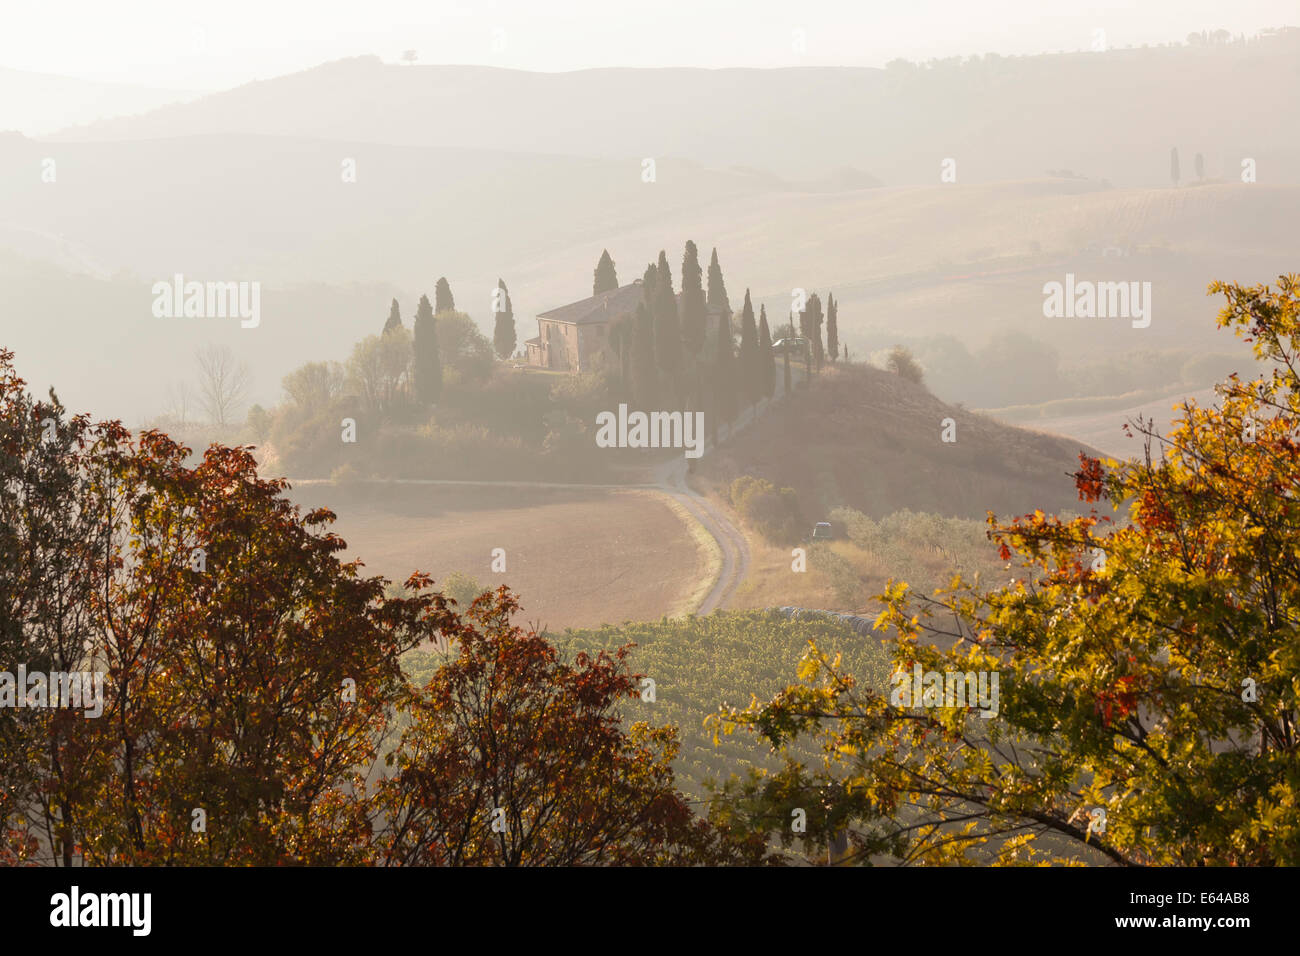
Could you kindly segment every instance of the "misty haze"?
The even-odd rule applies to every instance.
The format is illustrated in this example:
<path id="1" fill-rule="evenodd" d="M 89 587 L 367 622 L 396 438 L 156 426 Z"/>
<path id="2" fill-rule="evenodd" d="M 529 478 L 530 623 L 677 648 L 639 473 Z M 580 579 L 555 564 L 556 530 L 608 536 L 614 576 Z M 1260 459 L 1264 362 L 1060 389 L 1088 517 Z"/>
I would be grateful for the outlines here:
<path id="1" fill-rule="evenodd" d="M 1298 660 L 1300 221 L 1300 29 L 1290 4 L 1149 4 L 1132 13 L 1081 4 L 923 4 L 879 13 L 850 3 L 663 4 L 654 16 L 627 4 L 406 4 L 355 10 L 178 9 L 114 25 L 91 3 L 24 12 L 0 57 L 0 862 L 59 866 L 898 865 L 1276 866 L 1300 862 Z M 67 674 L 103 677 L 95 712 L 59 703 Z M 63 43 L 60 20 L 88 19 Z"/>

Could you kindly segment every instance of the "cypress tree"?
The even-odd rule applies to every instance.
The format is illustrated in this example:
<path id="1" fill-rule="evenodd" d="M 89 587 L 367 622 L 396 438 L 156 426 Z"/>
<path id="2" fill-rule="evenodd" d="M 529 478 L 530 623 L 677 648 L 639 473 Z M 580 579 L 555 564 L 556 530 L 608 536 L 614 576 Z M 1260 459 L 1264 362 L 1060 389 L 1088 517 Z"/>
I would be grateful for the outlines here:
<path id="1" fill-rule="evenodd" d="M 496 353 L 503 360 L 508 358 L 514 353 L 517 342 L 517 336 L 511 300 L 506 286 L 503 280 L 499 278 L 498 285 L 499 290 L 493 340 Z"/>
<path id="2" fill-rule="evenodd" d="M 616 352 L 619 360 L 619 392 L 624 400 L 631 400 L 631 384 L 630 359 L 634 341 L 635 331 L 634 315 L 623 314 L 610 323 L 609 340 Z"/>
<path id="3" fill-rule="evenodd" d="M 838 304 L 834 299 L 832 294 L 828 293 L 826 324 L 826 347 L 829 358 L 832 363 L 839 357 L 840 350 L 839 346 L 837 318 L 838 314 Z"/>
<path id="4" fill-rule="evenodd" d="M 821 333 L 823 318 L 822 306 L 818 295 L 814 293 L 808 297 L 804 311 L 800 313 L 800 328 L 802 337 L 807 338 L 811 344 L 813 361 L 817 370 L 822 367 L 824 355 Z"/>
<path id="5" fill-rule="evenodd" d="M 682 301 L 681 316 L 682 338 L 688 363 L 698 361 L 702 353 L 706 338 L 707 304 L 702 283 L 703 274 L 698 259 L 698 251 L 694 242 L 687 240 L 682 267 Z"/>
<path id="6" fill-rule="evenodd" d="M 413 367 L 416 398 L 421 403 L 427 405 L 436 403 L 440 397 L 442 385 L 442 369 L 437 334 L 436 317 L 427 295 L 421 295 L 414 322 L 413 342 L 414 360 Z"/>
<path id="7" fill-rule="evenodd" d="M 1171 149 L 1171 165 L 1170 169 L 1171 175 L 1171 180 L 1176 187 L 1180 179 L 1180 167 L 1177 146 Z"/>
<path id="8" fill-rule="evenodd" d="M 758 348 L 758 336 L 749 289 L 746 289 L 742 310 L 742 324 L 738 363 L 738 394 L 753 408 L 762 394 L 761 369 L 761 355 Z"/>
<path id="9" fill-rule="evenodd" d="M 714 359 L 713 387 L 714 397 L 713 409 L 715 419 L 730 424 L 734 420 L 736 409 L 737 381 L 730 323 L 727 311 L 719 315 L 717 343 Z"/>
<path id="10" fill-rule="evenodd" d="M 647 267 L 643 275 L 642 282 L 642 297 L 648 308 L 653 309 L 654 302 L 658 287 L 657 274 L 657 266 L 652 261 Z"/>
<path id="11" fill-rule="evenodd" d="M 670 290 L 672 289 L 672 282 L 670 268 L 667 260 L 665 251 L 661 250 L 657 261 L 656 268 L 661 280 L 665 282 Z"/>
<path id="12" fill-rule="evenodd" d="M 440 277 L 435 288 L 435 301 L 434 310 L 436 314 L 455 309 L 454 299 L 448 283 L 445 277 Z"/>
<path id="13" fill-rule="evenodd" d="M 677 399 L 680 388 L 680 375 L 682 367 L 682 346 L 680 326 L 675 295 L 665 253 L 661 251 L 655 278 L 657 288 L 654 297 L 654 336 L 656 363 L 661 373 L 661 381 L 671 389 L 670 399 Z"/>
<path id="14" fill-rule="evenodd" d="M 638 304 L 635 316 L 630 360 L 631 396 L 640 410 L 652 410 L 657 399 L 658 385 L 654 348 L 653 317 L 645 302 Z"/>
<path id="15" fill-rule="evenodd" d="M 607 250 L 603 250 L 602 254 L 594 271 L 593 296 L 609 291 L 613 291 L 619 287 L 614 263 Z"/>
<path id="16" fill-rule="evenodd" d="M 725 286 L 717 255 L 716 248 L 713 248 L 707 278 L 707 304 L 710 309 L 720 309 L 729 316 L 731 311 Z"/>
<path id="17" fill-rule="evenodd" d="M 765 311 L 765 306 L 761 306 L 760 310 L 759 333 L 759 346 L 762 374 L 763 395 L 770 399 L 775 394 L 775 376 L 776 368 L 769 326 Z"/>
<path id="18" fill-rule="evenodd" d="M 393 298 L 391 303 L 389 315 L 383 328 L 383 333 L 387 333 L 396 329 L 402 328 L 399 306 L 397 299 Z"/>

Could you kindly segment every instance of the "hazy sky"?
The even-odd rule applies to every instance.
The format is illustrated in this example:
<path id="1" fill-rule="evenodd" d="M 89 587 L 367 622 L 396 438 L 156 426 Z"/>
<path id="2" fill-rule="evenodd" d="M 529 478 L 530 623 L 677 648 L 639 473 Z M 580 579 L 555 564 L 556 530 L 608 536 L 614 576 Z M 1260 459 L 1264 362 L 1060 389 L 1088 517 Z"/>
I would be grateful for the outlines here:
<path id="1" fill-rule="evenodd" d="M 1221 28 L 1248 35 L 1263 27 L 1300 24 L 1297 0 L 1124 0 L 1120 2 L 1067 2 L 1063 0 L 362 0 L 205 0 L 45 0 L 6 3 L 0 33 L 0 67 L 178 89 L 216 89 L 303 69 L 331 59 L 370 53 L 395 62 L 405 49 L 416 49 L 421 63 L 487 64 L 532 70 L 559 71 L 608 66 L 774 67 L 800 65 L 880 65 L 896 57 L 915 59 L 990 52 L 1013 54 L 1090 49 L 1097 29 L 1111 48 L 1182 40 L 1189 31 Z M 805 52 L 796 52 L 796 30 L 803 31 Z"/>

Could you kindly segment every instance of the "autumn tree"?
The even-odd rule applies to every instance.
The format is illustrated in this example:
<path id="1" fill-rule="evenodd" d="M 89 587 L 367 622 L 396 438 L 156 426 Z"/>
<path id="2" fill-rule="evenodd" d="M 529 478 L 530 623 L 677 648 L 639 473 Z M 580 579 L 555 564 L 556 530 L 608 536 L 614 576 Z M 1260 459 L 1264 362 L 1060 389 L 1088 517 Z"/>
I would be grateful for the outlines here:
<path id="1" fill-rule="evenodd" d="M 327 406 L 342 394 L 347 374 L 343 366 L 336 362 L 311 362 L 303 365 L 282 377 L 282 389 L 289 402 L 298 409 L 308 411 Z"/>
<path id="2" fill-rule="evenodd" d="M 19 396 L 7 353 L 0 353 L 0 427 L 6 440 L 3 501 L 27 499 L 22 510 L 0 510 L 0 596 L 6 657 L 31 672 L 81 672 L 102 674 L 98 693 L 87 688 L 78 707 L 5 708 L 0 726 L 0 796 L 6 857 L 61 865 L 346 863 L 366 861 L 372 836 L 364 780 L 403 682 L 397 656 L 452 622 L 436 594 L 387 600 L 382 579 L 361 577 L 358 563 L 340 563 L 341 539 L 323 530 L 334 517 L 324 508 L 304 514 L 284 497 L 283 480 L 263 480 L 249 451 L 212 446 L 197 465 L 188 465 L 189 451 L 155 430 L 134 437 L 114 421 L 97 425 Z M 423 588 L 431 582 L 415 576 L 407 585 Z M 34 412 L 36 428 L 21 426 Z"/>
<path id="3" fill-rule="evenodd" d="M 392 761 L 397 770 L 383 783 L 381 804 L 387 824 L 381 842 L 384 863 L 404 865 L 504 866 L 643 865 L 693 861 L 711 840 L 708 825 L 696 819 L 674 784 L 671 763 L 678 750 L 675 728 L 636 722 L 624 729 L 619 713 L 639 707 L 640 682 L 627 665 L 628 648 L 565 660 L 545 637 L 509 624 L 519 605 L 505 587 L 476 599 L 451 637 L 458 651 L 408 703 L 412 720 Z"/>
<path id="4" fill-rule="evenodd" d="M 1090 513 L 1065 520 L 1038 512 L 1000 523 L 990 514 L 990 537 L 1015 569 L 1013 583 L 989 589 L 958 577 L 934 595 L 915 594 L 904 582 L 889 582 L 877 628 L 889 634 L 898 678 L 888 686 L 859 683 L 811 646 L 800 668 L 799 681 L 770 700 L 714 719 L 722 732 L 748 725 L 774 744 L 811 736 L 822 744 L 828 764 L 812 768 L 791 760 L 780 770 L 729 788 L 738 813 L 762 830 L 764 816 L 818 799 L 819 813 L 809 813 L 808 846 L 821 848 L 846 833 L 852 860 L 881 854 L 909 863 L 1077 861 L 1119 865 L 1294 865 L 1300 861 L 1300 693 L 1299 572 L 1294 553 L 1300 534 L 1300 276 L 1287 275 L 1274 287 L 1214 283 L 1210 290 L 1227 298 L 1218 323 L 1248 340 L 1263 367 L 1250 382 L 1230 376 L 1209 408 L 1188 400 L 1167 437 L 1142 418 L 1129 426 L 1144 439 L 1144 454 L 1124 461 L 1082 459 L 1074 483 Z M 973 709 L 950 693 L 948 675 L 999 675 L 999 692 Z M 920 701 L 899 692 L 928 673 Z"/>
<path id="5" fill-rule="evenodd" d="M 103 682 L 73 706 L 47 706 L 53 684 L 0 684 L 0 862 L 71 866 L 141 865 L 706 864 L 766 861 L 763 844 L 698 819 L 674 785 L 675 729 L 623 723 L 641 686 L 626 664 L 627 649 L 564 660 L 543 637 L 509 624 L 519 604 L 504 587 L 461 613 L 418 571 L 399 586 L 339 558 L 348 545 L 328 529 L 335 516 L 323 507 L 304 512 L 288 498 L 286 481 L 262 479 L 249 449 L 212 446 L 192 465 L 190 451 L 156 430 L 133 435 L 119 424 L 67 416 L 57 399 L 34 401 L 0 350 L 0 652 L 15 671 L 99 673 Z M 402 658 L 422 647 L 445 647 L 445 659 L 420 686 L 407 681 Z M 13 707 L 14 693 L 24 693 L 31 706 Z"/>
<path id="6" fill-rule="evenodd" d="M 384 417 L 390 417 L 409 402 L 413 355 L 411 333 L 399 325 L 398 328 L 385 334 L 369 336 L 356 344 L 347 364 L 347 382 L 352 394 L 359 397 L 365 409 Z"/>
<path id="7" fill-rule="evenodd" d="M 95 465 L 95 450 L 101 442 L 117 442 L 123 433 L 121 426 L 92 424 L 87 416 L 69 416 L 52 389 L 47 401 L 30 397 L 12 365 L 12 353 L 0 347 L 0 658 L 3 670 L 15 675 L 19 665 L 44 674 L 54 670 L 82 671 L 92 666 L 90 611 L 107 579 L 104 559 L 110 543 L 109 527 L 93 503 L 93 489 L 102 479 Z M 27 694 L 25 686 L 0 693 L 0 866 L 36 860 L 43 846 L 55 861 L 72 862 L 77 841 L 70 820 L 82 810 L 62 784 L 65 775 L 76 771 L 79 749 L 69 742 L 83 729 L 84 714 L 13 705 L 17 693 Z"/>

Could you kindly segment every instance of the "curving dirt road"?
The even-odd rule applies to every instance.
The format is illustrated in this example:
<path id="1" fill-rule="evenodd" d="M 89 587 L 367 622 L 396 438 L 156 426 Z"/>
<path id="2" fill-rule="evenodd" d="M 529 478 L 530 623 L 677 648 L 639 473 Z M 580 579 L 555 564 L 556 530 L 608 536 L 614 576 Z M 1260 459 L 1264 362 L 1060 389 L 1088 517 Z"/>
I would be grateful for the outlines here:
<path id="1" fill-rule="evenodd" d="M 656 467 L 654 487 L 675 500 L 698 522 L 705 528 L 718 544 L 722 555 L 722 563 L 717 579 L 696 610 L 695 614 L 706 615 L 721 607 L 737 588 L 748 572 L 750 561 L 750 553 L 744 535 L 717 506 L 690 488 L 687 482 L 687 459 L 677 458 Z"/>

